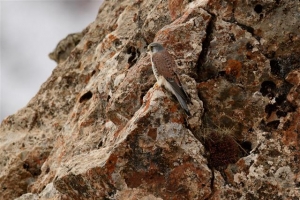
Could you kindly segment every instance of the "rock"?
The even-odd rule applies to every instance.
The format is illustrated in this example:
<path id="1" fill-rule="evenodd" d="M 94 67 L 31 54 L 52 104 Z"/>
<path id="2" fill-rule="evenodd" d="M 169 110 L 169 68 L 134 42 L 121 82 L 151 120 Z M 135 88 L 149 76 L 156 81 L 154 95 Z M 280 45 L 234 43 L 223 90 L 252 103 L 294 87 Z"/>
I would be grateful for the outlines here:
<path id="1" fill-rule="evenodd" d="M 59 64 L 37 94 L 23 109 L 3 120 L 0 129 L 0 199 L 183 199 L 296 199 L 300 196 L 298 163 L 299 157 L 299 64 L 300 52 L 298 2 L 285 0 L 277 1 L 235 1 L 199 0 L 191 1 L 181 0 L 157 1 L 138 1 L 105 1 L 99 10 L 97 18 L 81 33 L 82 37 L 62 59 L 57 57 Z M 156 85 L 149 57 L 146 53 L 146 46 L 153 41 L 162 43 L 174 57 L 182 84 L 193 102 L 189 106 L 192 116 L 188 118 L 174 97 L 166 90 Z"/>
<path id="2" fill-rule="evenodd" d="M 79 32 L 80 33 L 76 33 L 70 34 L 65 38 L 59 42 L 54 51 L 49 54 L 49 58 L 53 60 L 59 64 L 60 63 L 66 60 L 69 56 L 71 52 L 76 46 L 80 41 L 83 36 L 83 33 Z"/>

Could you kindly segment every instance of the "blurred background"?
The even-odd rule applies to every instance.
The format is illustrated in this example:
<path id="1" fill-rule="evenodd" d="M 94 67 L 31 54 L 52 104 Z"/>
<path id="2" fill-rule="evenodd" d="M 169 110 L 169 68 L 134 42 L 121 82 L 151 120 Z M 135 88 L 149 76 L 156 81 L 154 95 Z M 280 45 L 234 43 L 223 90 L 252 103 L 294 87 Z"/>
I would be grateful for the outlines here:
<path id="1" fill-rule="evenodd" d="M 46 81 L 51 74 L 52 70 L 56 67 L 56 63 L 48 57 L 48 54 L 54 50 L 59 41 L 67 36 L 68 34 L 82 31 L 89 24 L 93 22 L 96 17 L 103 0 L 65 0 L 61 1 L 53 0 L 33 0 L 5 1 L 1 0 L 0 3 L 0 67 L 0 122 L 9 115 L 13 114 L 25 106 L 29 101 L 38 91 L 42 83 Z"/>

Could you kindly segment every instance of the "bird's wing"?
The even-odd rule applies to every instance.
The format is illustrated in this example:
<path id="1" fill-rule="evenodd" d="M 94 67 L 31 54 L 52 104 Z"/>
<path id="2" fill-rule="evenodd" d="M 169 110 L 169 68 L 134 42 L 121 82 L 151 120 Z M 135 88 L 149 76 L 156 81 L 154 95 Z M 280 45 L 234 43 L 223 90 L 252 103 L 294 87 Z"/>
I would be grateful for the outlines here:
<path id="1" fill-rule="evenodd" d="M 171 55 L 165 50 L 161 51 L 163 52 L 158 52 L 154 54 L 153 53 L 152 60 L 157 69 L 158 73 L 162 75 L 170 84 L 175 92 L 182 97 L 185 102 L 190 103 L 190 99 L 184 90 L 177 75 L 174 70 L 175 70 L 176 65 L 175 61 Z"/>

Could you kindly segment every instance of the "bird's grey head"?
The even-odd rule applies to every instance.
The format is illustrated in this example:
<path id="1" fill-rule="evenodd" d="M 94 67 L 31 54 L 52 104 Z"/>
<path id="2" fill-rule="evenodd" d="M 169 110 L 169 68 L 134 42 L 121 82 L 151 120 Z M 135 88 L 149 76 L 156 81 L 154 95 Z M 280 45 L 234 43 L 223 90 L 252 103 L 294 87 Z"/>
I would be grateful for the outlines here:
<path id="1" fill-rule="evenodd" d="M 150 54 L 162 51 L 164 50 L 164 46 L 163 48 L 162 44 L 158 43 L 153 43 L 149 44 L 147 48 Z"/>

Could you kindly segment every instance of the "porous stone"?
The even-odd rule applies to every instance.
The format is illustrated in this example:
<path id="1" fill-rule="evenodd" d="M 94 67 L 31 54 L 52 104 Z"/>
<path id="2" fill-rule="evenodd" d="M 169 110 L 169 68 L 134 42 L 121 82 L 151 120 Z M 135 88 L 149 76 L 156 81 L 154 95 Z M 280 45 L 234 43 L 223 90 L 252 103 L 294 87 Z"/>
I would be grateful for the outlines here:
<path id="1" fill-rule="evenodd" d="M 54 57 L 58 64 L 49 78 L 25 108 L 3 120 L 0 129 L 0 199 L 150 199 L 296 199 L 300 196 L 299 189 L 300 178 L 298 162 L 300 158 L 299 135 L 300 128 L 299 89 L 300 48 L 299 23 L 299 2 L 286 0 L 276 1 L 267 0 L 261 1 L 187 0 L 141 0 L 127 1 L 104 1 L 95 20 L 80 33 L 80 37 L 62 58 Z M 157 85 L 151 67 L 150 56 L 146 54 L 146 46 L 153 41 L 162 43 L 174 57 L 180 79 L 192 102 L 189 106 L 191 117 L 187 117 L 175 98 L 166 90 Z"/>

